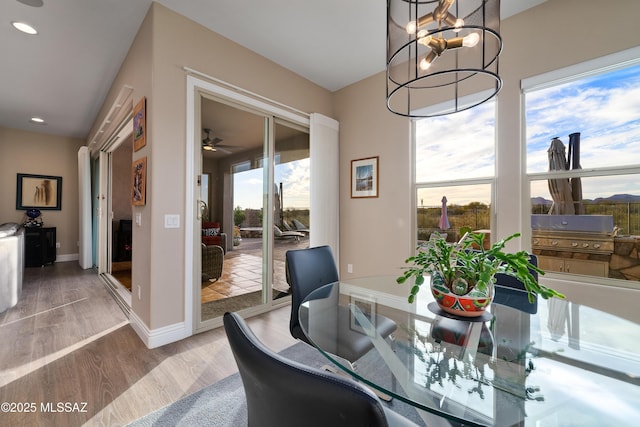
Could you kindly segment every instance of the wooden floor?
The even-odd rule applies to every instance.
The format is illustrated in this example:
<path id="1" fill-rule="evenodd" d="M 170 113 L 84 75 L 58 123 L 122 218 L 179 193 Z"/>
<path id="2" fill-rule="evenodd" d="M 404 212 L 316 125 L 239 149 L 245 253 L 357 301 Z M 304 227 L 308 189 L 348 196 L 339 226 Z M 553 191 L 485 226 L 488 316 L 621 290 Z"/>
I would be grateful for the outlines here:
<path id="1" fill-rule="evenodd" d="M 121 426 L 192 393 L 237 371 L 227 340 L 222 329 L 215 329 L 175 343 L 151 350 L 147 349 L 130 326 L 125 316 L 108 293 L 94 271 L 80 269 L 77 262 L 65 262 L 46 267 L 26 269 L 22 296 L 17 306 L 0 314 L 0 402 L 13 402 L 13 412 L 0 411 L 0 426 Z M 276 352 L 296 343 L 288 332 L 289 306 L 249 319 L 249 324 L 259 338 Z M 54 412 L 60 403 L 76 412 Z"/>

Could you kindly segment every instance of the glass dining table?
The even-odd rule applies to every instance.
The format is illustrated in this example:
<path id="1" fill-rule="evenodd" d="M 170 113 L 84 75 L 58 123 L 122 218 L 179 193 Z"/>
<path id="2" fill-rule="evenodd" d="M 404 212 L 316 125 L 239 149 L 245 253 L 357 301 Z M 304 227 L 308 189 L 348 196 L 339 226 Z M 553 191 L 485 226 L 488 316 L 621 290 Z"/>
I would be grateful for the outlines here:
<path id="1" fill-rule="evenodd" d="M 480 319 L 457 318 L 440 310 L 425 285 L 412 305 L 405 298 L 370 289 L 366 284 L 370 281 L 396 286 L 394 277 L 381 277 L 329 284 L 314 291 L 301 304 L 298 315 L 302 328 L 312 345 L 341 370 L 355 379 L 416 408 L 428 426 L 434 417 L 463 425 L 504 426 L 570 426 L 637 425 L 640 419 L 640 326 L 635 319 L 627 319 L 564 299 L 538 300 L 531 304 L 523 291 L 497 287 L 494 302 Z M 355 332 L 367 336 L 370 341 L 367 352 L 353 364 L 340 356 L 344 349 L 346 338 Z M 378 315 L 388 317 L 397 324 L 396 330 L 386 338 L 377 333 L 374 322 Z M 349 321 L 338 322 L 338 306 L 348 307 Z"/>

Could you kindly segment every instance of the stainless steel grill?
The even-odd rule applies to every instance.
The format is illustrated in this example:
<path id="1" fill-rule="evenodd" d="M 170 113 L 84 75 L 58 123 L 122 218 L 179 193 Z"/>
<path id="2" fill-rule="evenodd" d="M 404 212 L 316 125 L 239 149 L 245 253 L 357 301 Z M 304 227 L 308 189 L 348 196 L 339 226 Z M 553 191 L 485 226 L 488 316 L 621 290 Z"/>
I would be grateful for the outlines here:
<path id="1" fill-rule="evenodd" d="M 538 256 L 540 266 L 542 270 L 607 277 L 609 273 L 609 262 L 615 248 L 613 232 L 613 217 L 601 215 L 532 215 L 532 252 Z"/>
<path id="2" fill-rule="evenodd" d="M 532 231 L 532 248 L 542 250 L 563 251 L 610 255 L 614 250 L 614 237 L 610 235 L 598 233 L 559 231 Z"/>

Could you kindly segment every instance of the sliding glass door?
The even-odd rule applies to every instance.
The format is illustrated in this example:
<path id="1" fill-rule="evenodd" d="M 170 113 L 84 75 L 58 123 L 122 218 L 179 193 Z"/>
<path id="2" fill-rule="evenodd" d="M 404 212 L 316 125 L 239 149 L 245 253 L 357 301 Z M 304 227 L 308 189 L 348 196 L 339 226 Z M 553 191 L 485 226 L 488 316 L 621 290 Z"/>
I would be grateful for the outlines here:
<path id="1" fill-rule="evenodd" d="M 274 180 L 273 190 L 274 194 L 273 224 L 273 299 L 279 299 L 290 294 L 289 286 L 286 280 L 285 265 L 285 255 L 288 250 L 305 248 L 309 247 L 310 233 L 310 150 L 308 129 L 285 121 L 275 119 Z"/>
<path id="2" fill-rule="evenodd" d="M 130 198 L 131 174 L 131 161 L 133 150 L 133 123 L 128 119 L 121 127 L 121 131 L 105 142 L 97 153 L 96 171 L 97 181 L 95 208 L 98 235 L 97 252 L 97 261 L 98 271 L 116 300 L 127 313 L 131 306 L 131 298 L 132 268 L 131 257 L 133 244 L 132 237 L 132 211 Z"/>
<path id="3" fill-rule="evenodd" d="M 205 209 L 200 218 L 201 237 L 200 264 L 201 268 L 200 301 L 200 323 L 204 326 L 211 321 L 219 318 L 227 311 L 241 311 L 264 304 L 267 290 L 263 284 L 263 248 L 266 243 L 262 228 L 263 213 L 268 199 L 264 165 L 268 152 L 268 118 L 262 114 L 239 106 L 229 101 L 206 94 L 201 95 L 201 140 L 200 149 L 202 169 L 201 176 L 210 176 L 206 186 L 200 185 L 200 206 Z M 251 229 L 251 236 L 246 235 L 242 242 L 241 228 Z"/>
<path id="4" fill-rule="evenodd" d="M 286 301 L 289 291 L 285 275 L 284 261 L 286 250 L 309 247 L 309 134 L 307 126 L 276 118 L 273 114 L 208 93 L 200 92 L 200 136 L 197 142 L 199 162 L 198 219 L 193 223 L 200 231 L 199 249 L 193 255 L 199 258 L 199 280 L 194 293 L 198 299 L 197 331 L 219 326 L 221 317 L 227 311 L 243 311 L 248 314 L 266 310 L 273 304 Z"/>

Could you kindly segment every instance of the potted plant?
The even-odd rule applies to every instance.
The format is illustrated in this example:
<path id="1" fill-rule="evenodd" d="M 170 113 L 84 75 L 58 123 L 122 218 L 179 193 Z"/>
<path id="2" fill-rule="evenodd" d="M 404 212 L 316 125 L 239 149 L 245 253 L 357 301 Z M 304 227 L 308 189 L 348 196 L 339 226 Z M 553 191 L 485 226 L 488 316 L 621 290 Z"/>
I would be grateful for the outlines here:
<path id="1" fill-rule="evenodd" d="M 564 299 L 563 295 L 538 283 L 532 272 L 545 273 L 530 262 L 530 255 L 525 251 L 510 253 L 504 251 L 505 243 L 521 235 L 517 233 L 495 243 L 487 250 L 484 245 L 484 233 L 467 232 L 457 243 L 450 244 L 440 235 L 436 234 L 428 241 L 418 246 L 416 255 L 408 258 L 405 263 L 410 265 L 397 280 L 400 285 L 414 277 L 414 284 L 411 289 L 408 301 L 412 303 L 425 280 L 425 275 L 431 275 L 431 290 L 436 300 L 442 309 L 450 313 L 465 316 L 480 316 L 492 301 L 494 292 L 495 274 L 500 272 L 514 277 L 523 283 L 531 302 L 536 294 L 545 299 L 556 296 Z"/>
<path id="2" fill-rule="evenodd" d="M 236 225 L 233 229 L 233 246 L 239 246 L 242 240 L 241 237 L 241 232 L 240 227 Z"/>

